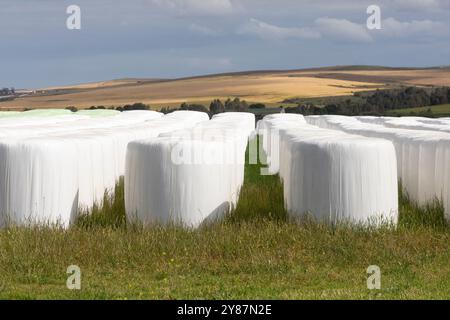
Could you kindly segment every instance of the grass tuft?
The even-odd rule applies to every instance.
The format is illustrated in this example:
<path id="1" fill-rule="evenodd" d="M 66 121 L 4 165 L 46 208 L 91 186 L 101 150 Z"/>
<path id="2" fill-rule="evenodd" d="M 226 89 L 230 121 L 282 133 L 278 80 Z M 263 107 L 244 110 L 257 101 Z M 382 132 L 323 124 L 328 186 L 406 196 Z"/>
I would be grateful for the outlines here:
<path id="1" fill-rule="evenodd" d="M 399 227 L 408 229 L 415 228 L 429 228 L 433 230 L 444 230 L 448 228 L 448 223 L 445 217 L 445 211 L 442 200 L 436 198 L 427 204 L 421 206 L 417 202 L 412 200 L 407 192 L 403 187 L 401 182 L 399 182 Z"/>
<path id="2" fill-rule="evenodd" d="M 76 226 L 85 229 L 91 229 L 96 226 L 116 228 L 125 228 L 127 220 L 126 219 L 124 195 L 124 180 L 122 177 L 116 184 L 114 191 L 105 191 L 103 200 L 101 204 L 95 204 L 92 209 L 87 210 L 80 207 L 78 217 L 75 223 Z"/>

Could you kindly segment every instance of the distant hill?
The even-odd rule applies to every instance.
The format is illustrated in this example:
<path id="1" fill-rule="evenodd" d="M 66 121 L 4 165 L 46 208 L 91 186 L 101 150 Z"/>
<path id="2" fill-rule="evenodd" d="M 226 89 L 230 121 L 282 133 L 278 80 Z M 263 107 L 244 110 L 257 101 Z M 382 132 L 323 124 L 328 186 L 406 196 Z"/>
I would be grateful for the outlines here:
<path id="1" fill-rule="evenodd" d="M 333 66 L 333 67 L 292 70 L 264 70 L 205 75 L 175 79 L 122 79 L 56 87 L 46 88 L 37 91 L 37 93 L 7 101 L 0 102 L 0 110 L 19 110 L 25 108 L 64 108 L 70 106 L 74 106 L 78 108 L 87 108 L 91 106 L 117 106 L 137 102 L 149 104 L 157 110 L 161 107 L 178 105 L 182 102 L 209 104 L 212 99 L 218 98 L 239 97 L 250 102 L 261 102 L 271 105 L 279 104 L 286 99 L 297 98 L 307 98 L 350 95 L 356 92 L 406 85 L 429 86 L 450 86 L 450 67 L 420 68 L 397 68 L 378 66 Z"/>

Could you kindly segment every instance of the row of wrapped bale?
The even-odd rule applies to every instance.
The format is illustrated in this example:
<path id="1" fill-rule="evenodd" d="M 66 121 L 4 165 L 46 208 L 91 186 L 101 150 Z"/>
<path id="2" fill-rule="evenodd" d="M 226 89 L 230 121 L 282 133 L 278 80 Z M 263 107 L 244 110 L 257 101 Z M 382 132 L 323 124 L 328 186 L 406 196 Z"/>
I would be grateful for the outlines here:
<path id="1" fill-rule="evenodd" d="M 73 113 L 73 112 L 67 109 L 32 109 L 34 110 L 22 111 L 24 112 L 18 111 L 0 111 L 0 118 L 23 118 L 44 117 L 51 117 L 55 116 L 68 115 Z"/>
<path id="2" fill-rule="evenodd" d="M 449 132 L 450 130 L 449 128 L 450 122 L 447 118 L 437 118 L 415 117 L 386 117 L 364 116 L 354 117 L 358 120 L 365 123 L 380 124 L 388 127 L 408 129 L 418 130 L 437 131 Z"/>
<path id="3" fill-rule="evenodd" d="M 33 110 L 21 112 L 13 111 L 6 111 L 0 112 L 0 127 L 20 127 L 24 126 L 37 124 L 43 125 L 59 123 L 65 122 L 69 122 L 80 119 L 85 119 L 89 118 L 91 110 L 83 114 L 81 113 L 75 113 L 65 109 L 37 109 Z"/>
<path id="4" fill-rule="evenodd" d="M 280 138 L 282 131 L 293 128 L 298 128 L 305 125 L 306 121 L 302 115 L 296 114 L 273 114 L 267 116 L 257 124 L 257 131 L 262 140 L 260 144 L 265 154 L 265 163 L 267 167 L 263 173 L 270 175 L 277 174 L 279 173 L 280 157 L 280 153 L 282 140 Z"/>
<path id="5" fill-rule="evenodd" d="M 225 113 L 214 117 L 209 121 L 202 122 L 190 130 L 182 130 L 165 133 L 156 138 L 131 142 L 128 147 L 125 181 L 125 202 L 128 219 L 133 222 L 138 222 L 145 225 L 154 223 L 165 224 L 172 223 L 194 228 L 208 221 L 214 221 L 220 218 L 236 205 L 244 177 L 245 154 L 248 138 L 254 130 L 255 118 L 253 114 L 243 113 Z"/>
<path id="6" fill-rule="evenodd" d="M 423 205 L 437 198 L 443 201 L 447 217 L 450 219 L 450 133 L 439 131 L 417 130 L 389 127 L 372 123 L 362 122 L 352 117 L 334 116 L 321 116 L 319 117 L 305 117 L 309 123 L 317 125 L 321 127 L 339 130 L 349 133 L 356 134 L 368 137 L 374 137 L 386 139 L 392 141 L 396 149 L 398 172 L 398 178 L 402 181 L 402 185 L 412 199 Z"/>
<path id="7" fill-rule="evenodd" d="M 208 114 L 193 112 L 181 112 L 182 116 L 177 113 L 147 121 L 130 121 L 131 113 L 125 116 L 125 121 L 111 121 L 109 126 L 103 119 L 100 126 L 92 128 L 90 124 L 86 127 L 75 123 L 72 129 L 52 133 L 36 134 L 15 138 L 0 139 L 0 224 L 31 224 L 56 223 L 67 227 L 75 218 L 80 209 L 89 209 L 96 203 L 101 204 L 105 191 L 111 192 L 118 181 L 125 172 L 126 147 L 131 141 L 155 137 L 164 132 L 186 128 L 208 119 Z M 146 117 L 140 112 L 134 115 L 141 119 Z"/>
<path id="8" fill-rule="evenodd" d="M 303 118 L 286 117 L 279 115 L 274 118 L 265 118 L 259 125 L 263 139 L 271 142 L 271 148 L 266 144 L 265 149 L 270 159 L 278 159 L 278 165 L 273 166 L 272 172 L 278 171 L 283 182 L 285 205 L 287 210 L 292 217 L 299 217 L 309 213 L 315 220 L 331 223 L 343 223 L 368 224 L 397 223 L 398 211 L 396 157 L 394 148 L 391 142 L 381 139 L 372 139 L 332 130 L 328 130 L 307 124 Z"/>
<path id="9" fill-rule="evenodd" d="M 450 126 L 440 122 L 424 122 L 417 119 L 405 118 L 395 118 L 397 119 L 392 119 L 384 122 L 383 125 L 387 127 L 398 128 L 417 130 L 437 131 L 450 133 Z"/>
<path id="10" fill-rule="evenodd" d="M 0 111 L 0 123 L 5 119 L 9 119 L 9 121 L 13 119 L 21 119 L 26 122 L 26 120 L 30 119 L 45 118 L 50 118 L 62 116 L 67 116 L 74 115 L 72 116 L 81 115 L 86 115 L 92 117 L 101 117 L 115 115 L 119 114 L 120 112 L 116 110 L 108 109 L 91 109 L 81 110 L 73 112 L 67 109 L 35 109 L 27 111 Z"/>
<path id="11" fill-rule="evenodd" d="M 99 112 L 93 114 L 89 111 L 85 113 L 70 115 L 66 115 L 58 117 L 40 118 L 33 118 L 32 121 L 21 121 L 21 119 L 10 120 L 3 124 L 0 123 L 0 138 L 7 138 L 11 136 L 17 138 L 35 136 L 41 136 L 51 134 L 96 129 L 107 128 L 137 124 L 147 121 L 157 119 L 162 117 L 162 113 L 151 111 L 133 111 L 111 114 L 108 116 L 99 116 Z"/>

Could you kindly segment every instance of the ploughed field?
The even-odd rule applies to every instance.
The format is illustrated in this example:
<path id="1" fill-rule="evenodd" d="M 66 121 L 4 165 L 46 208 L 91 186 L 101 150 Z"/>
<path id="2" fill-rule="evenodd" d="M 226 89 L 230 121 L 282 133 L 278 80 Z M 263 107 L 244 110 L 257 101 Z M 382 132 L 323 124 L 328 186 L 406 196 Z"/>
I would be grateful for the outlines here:
<path id="1" fill-rule="evenodd" d="M 268 116 L 255 127 L 254 115 L 244 113 L 225 113 L 210 117 L 198 112 L 177 112 L 167 115 L 149 111 L 137 112 L 92 111 L 75 113 L 57 110 L 0 114 L 0 201 L 2 229 L 0 233 L 0 298 L 280 298 L 447 298 L 449 285 L 449 241 L 450 125 L 448 119 L 317 116 L 306 117 L 281 114 Z M 78 265 L 82 272 L 82 289 L 73 291 L 66 288 L 68 265 Z M 381 290 L 367 290 L 367 267 L 379 265 L 382 275 Z"/>

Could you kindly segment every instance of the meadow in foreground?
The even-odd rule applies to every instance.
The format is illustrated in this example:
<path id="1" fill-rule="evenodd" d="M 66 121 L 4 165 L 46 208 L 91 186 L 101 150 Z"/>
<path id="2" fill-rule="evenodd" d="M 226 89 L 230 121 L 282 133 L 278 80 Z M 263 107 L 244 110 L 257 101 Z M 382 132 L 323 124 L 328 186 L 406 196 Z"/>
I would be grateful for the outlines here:
<path id="1" fill-rule="evenodd" d="M 67 231 L 51 227 L 15 228 L 0 231 L 0 298 L 49 299 L 53 298 L 112 299 L 345 299 L 445 299 L 450 297 L 450 228 L 443 217 L 443 209 L 439 201 L 421 209 L 402 194 L 400 198 L 400 222 L 398 228 L 369 229 L 349 226 L 328 226 L 305 220 L 300 223 L 290 221 L 283 207 L 282 186 L 277 177 L 260 176 L 258 165 L 247 165 L 245 181 L 239 202 L 233 213 L 222 222 L 195 230 L 187 230 L 174 226 L 145 228 L 127 225 L 123 206 L 123 183 L 119 184 L 114 197 L 107 197 L 104 208 L 95 208 L 90 216 L 83 216 Z M 74 264 L 81 268 L 82 289 L 71 291 L 66 288 L 67 267 Z M 367 290 L 367 267 L 371 265 L 378 265 L 382 271 L 381 290 Z"/>

